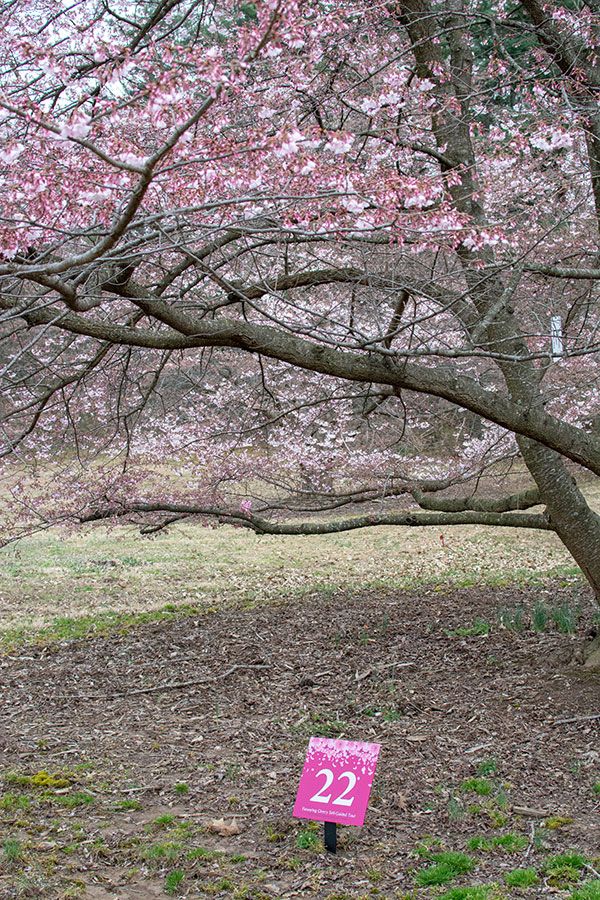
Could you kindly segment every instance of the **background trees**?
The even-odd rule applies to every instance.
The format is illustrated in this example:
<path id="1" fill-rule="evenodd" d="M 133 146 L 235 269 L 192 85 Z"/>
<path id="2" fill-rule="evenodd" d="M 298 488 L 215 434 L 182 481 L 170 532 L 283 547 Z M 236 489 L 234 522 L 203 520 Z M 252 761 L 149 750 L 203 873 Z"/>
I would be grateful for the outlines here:
<path id="1" fill-rule="evenodd" d="M 262 531 L 304 533 L 383 523 L 416 524 L 469 522 L 554 529 L 600 594 L 600 519 L 585 501 L 573 473 L 599 473 L 596 295 L 600 201 L 600 119 L 598 115 L 598 11 L 593 4 L 464 2 L 211 4 L 177 1 L 117 6 L 84 2 L 58 10 L 38 1 L 16 0 L 6 8 L 0 101 L 3 218 L 0 223 L 4 446 L 7 467 L 40 461 L 53 478 L 12 490 L 18 513 L 24 504 L 43 521 L 131 516 L 151 529 L 187 516 L 216 516 Z M 513 460 L 524 460 L 531 481 L 520 490 L 492 494 L 487 474 L 507 472 Z M 551 348 L 551 317 L 561 320 L 563 349 Z"/>

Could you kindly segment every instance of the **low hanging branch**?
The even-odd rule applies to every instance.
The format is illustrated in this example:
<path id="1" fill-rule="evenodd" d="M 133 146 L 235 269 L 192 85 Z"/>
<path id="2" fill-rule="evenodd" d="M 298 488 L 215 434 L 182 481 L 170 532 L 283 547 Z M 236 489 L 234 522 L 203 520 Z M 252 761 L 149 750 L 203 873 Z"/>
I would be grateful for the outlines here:
<path id="1" fill-rule="evenodd" d="M 526 514 L 515 512 L 503 512 L 468 510 L 457 512 L 404 512 L 371 514 L 330 521 L 288 522 L 275 522 L 265 519 L 250 512 L 230 511 L 216 507 L 202 507 L 193 505 L 168 503 L 140 503 L 121 507 L 109 507 L 83 515 L 80 519 L 82 523 L 137 514 L 174 514 L 182 518 L 192 516 L 215 518 L 223 524 L 231 524 L 252 530 L 259 534 L 308 536 L 330 534 L 377 526 L 416 527 L 430 526 L 449 527 L 456 525 L 481 525 L 549 530 L 554 530 L 545 514 Z"/>

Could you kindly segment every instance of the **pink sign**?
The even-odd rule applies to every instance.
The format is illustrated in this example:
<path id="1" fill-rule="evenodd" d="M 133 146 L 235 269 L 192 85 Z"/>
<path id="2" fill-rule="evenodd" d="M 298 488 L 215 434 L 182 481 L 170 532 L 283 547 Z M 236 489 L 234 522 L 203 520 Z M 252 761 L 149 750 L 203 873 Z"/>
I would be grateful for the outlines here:
<path id="1" fill-rule="evenodd" d="M 293 817 L 357 826 L 363 825 L 380 748 L 379 744 L 315 737 L 311 737 L 293 812 Z"/>

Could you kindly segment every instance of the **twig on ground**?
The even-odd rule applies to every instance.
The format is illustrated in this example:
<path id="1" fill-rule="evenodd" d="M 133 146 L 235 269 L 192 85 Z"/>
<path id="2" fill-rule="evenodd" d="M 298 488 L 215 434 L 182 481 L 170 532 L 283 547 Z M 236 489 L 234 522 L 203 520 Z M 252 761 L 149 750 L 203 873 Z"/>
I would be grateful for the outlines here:
<path id="1" fill-rule="evenodd" d="M 600 713 L 588 715 L 581 716 L 577 716 L 569 718 L 558 719 L 551 723 L 554 725 L 565 724 L 573 723 L 581 721 L 593 720 L 600 719 Z"/>
<path id="2" fill-rule="evenodd" d="M 271 667 L 267 664 L 236 664 L 218 676 L 208 677 L 173 683 L 165 683 L 128 691 L 116 692 L 104 695 L 91 695 L 78 697 L 78 699 L 91 700 L 108 700 L 116 698 L 128 697 L 173 690 L 184 689 L 188 687 L 197 686 L 222 680 L 239 670 L 263 670 Z"/>

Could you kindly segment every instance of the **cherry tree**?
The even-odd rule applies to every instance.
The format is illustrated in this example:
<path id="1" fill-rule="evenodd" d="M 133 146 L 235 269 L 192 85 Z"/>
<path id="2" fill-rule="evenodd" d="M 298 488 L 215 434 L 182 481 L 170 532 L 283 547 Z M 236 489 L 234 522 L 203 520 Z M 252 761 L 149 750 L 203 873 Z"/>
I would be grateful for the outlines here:
<path id="1" fill-rule="evenodd" d="M 0 84 L 0 263 L 2 456 L 11 499 L 4 539 L 14 536 L 26 510 L 28 527 L 62 521 L 133 520 L 149 532 L 183 519 L 224 521 L 271 534 L 317 534 L 376 525 L 476 524 L 544 529 L 557 533 L 600 598 L 600 518 L 587 503 L 577 480 L 600 473 L 597 282 L 600 277 L 600 203 L 599 10 L 596 1 L 426 0 L 381 3 L 274 0 L 252 3 L 164 0 L 136 3 L 87 0 L 9 0 L 2 12 Z M 521 491 L 502 491 L 501 478 L 521 467 L 528 474 Z"/>

